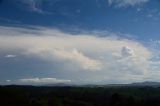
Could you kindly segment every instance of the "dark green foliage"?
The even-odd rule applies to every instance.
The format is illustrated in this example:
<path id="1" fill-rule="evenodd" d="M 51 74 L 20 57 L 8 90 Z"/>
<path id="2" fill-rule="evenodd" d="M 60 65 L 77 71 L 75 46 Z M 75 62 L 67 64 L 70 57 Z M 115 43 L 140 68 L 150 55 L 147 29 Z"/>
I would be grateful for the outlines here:
<path id="1" fill-rule="evenodd" d="M 4 87 L 0 87 L 0 106 L 160 106 L 160 88 L 144 87 L 113 87 L 105 88 L 101 87 L 97 88 L 77 87 L 43 87 L 23 86 L 2 86 Z"/>

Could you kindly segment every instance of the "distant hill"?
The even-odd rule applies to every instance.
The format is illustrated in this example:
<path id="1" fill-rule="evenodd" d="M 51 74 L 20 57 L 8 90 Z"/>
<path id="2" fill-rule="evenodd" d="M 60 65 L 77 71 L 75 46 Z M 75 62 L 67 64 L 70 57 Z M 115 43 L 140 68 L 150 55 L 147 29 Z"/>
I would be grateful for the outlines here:
<path id="1" fill-rule="evenodd" d="M 146 81 L 144 82 L 137 82 L 129 84 L 105 84 L 101 85 L 91 84 L 80 85 L 76 84 L 66 84 L 62 83 L 52 84 L 42 85 L 44 86 L 48 86 L 53 87 L 51 86 L 55 87 L 57 86 L 58 87 L 68 87 L 66 86 L 75 87 L 88 87 L 92 88 L 97 87 L 146 87 L 144 86 L 153 87 L 160 87 L 160 82 L 156 82 Z"/>
<path id="2" fill-rule="evenodd" d="M 51 84 L 41 85 L 44 86 L 56 86 L 60 87 L 71 86 L 75 86 L 72 84 L 61 83 L 57 83 L 55 84 Z"/>
<path id="3" fill-rule="evenodd" d="M 82 85 L 80 86 L 87 87 L 133 87 L 131 86 L 136 87 L 143 87 L 147 86 L 152 87 L 160 87 L 160 82 L 144 81 L 146 82 L 137 82 L 129 84 L 113 84 L 99 85 L 93 85 L 95 84 L 91 85 L 91 84 L 86 85 Z"/>
<path id="4" fill-rule="evenodd" d="M 156 87 L 160 87 L 160 82 L 154 82 L 147 81 L 143 82 L 139 82 L 130 84 L 128 85 L 135 86 L 149 86 Z"/>
<path id="5" fill-rule="evenodd" d="M 129 84 L 114 84 L 104 85 L 107 87 L 111 87 L 116 86 L 114 87 L 118 86 L 117 87 L 119 86 L 126 87 L 124 86 L 128 87 L 126 86 L 130 87 L 134 86 L 132 87 L 143 87 L 147 86 L 152 87 L 160 87 L 160 82 L 144 81 L 146 82 L 137 82 Z"/>
<path id="6" fill-rule="evenodd" d="M 160 82 L 144 81 L 146 82 L 137 82 L 129 84 L 106 84 L 100 85 L 96 84 L 98 85 L 94 84 L 83 84 L 85 85 L 81 84 L 83 85 L 73 84 L 60 83 L 52 84 L 38 85 L 5 85 L 8 86 L 33 86 L 31 87 L 36 86 L 41 86 L 46 87 L 44 86 L 49 87 L 88 87 L 92 88 L 97 87 L 146 87 L 144 86 L 153 87 L 160 87 Z"/>

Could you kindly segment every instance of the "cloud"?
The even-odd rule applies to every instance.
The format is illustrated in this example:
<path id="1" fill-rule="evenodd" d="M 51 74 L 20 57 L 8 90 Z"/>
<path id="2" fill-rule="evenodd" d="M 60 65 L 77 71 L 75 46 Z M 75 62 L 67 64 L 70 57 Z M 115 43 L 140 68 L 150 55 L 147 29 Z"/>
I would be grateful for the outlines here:
<path id="1" fill-rule="evenodd" d="M 2 17 L 0 17 L 0 21 L 1 21 L 9 23 L 15 23 L 19 24 L 23 22 L 15 20 L 14 20 Z"/>
<path id="2" fill-rule="evenodd" d="M 18 82 L 24 84 L 50 84 L 63 83 L 69 83 L 72 81 L 70 80 L 65 80 L 53 78 L 27 78 L 25 79 L 19 79 Z"/>
<path id="3" fill-rule="evenodd" d="M 67 50 L 54 49 L 53 52 L 54 56 L 59 59 L 62 60 L 68 60 L 74 63 L 75 62 L 81 66 L 82 66 L 83 69 L 88 70 L 100 70 L 101 68 L 101 63 L 98 61 L 86 56 L 81 52 L 76 49 L 71 50 L 67 51 Z"/>
<path id="4" fill-rule="evenodd" d="M 72 63 L 73 65 L 77 65 L 81 68 L 85 70 L 90 70 L 92 71 L 101 69 L 101 64 L 98 60 L 94 59 L 91 58 L 85 55 L 81 52 L 74 48 L 75 47 L 66 49 L 63 47 L 54 47 L 52 48 L 47 48 L 49 49 L 43 48 L 36 48 L 33 50 L 34 49 L 30 49 L 26 52 L 30 55 L 31 54 L 36 55 L 46 60 L 47 58 L 47 60 L 51 60 L 52 62 L 52 58 L 55 62 L 55 60 L 66 61 Z M 50 37 L 53 39 L 55 38 Z"/>
<path id="5" fill-rule="evenodd" d="M 115 5 L 117 7 L 123 7 L 134 6 L 146 3 L 147 2 L 149 2 L 149 0 L 108 0 L 109 5 Z"/>
<path id="6" fill-rule="evenodd" d="M 21 0 L 20 2 L 27 6 L 30 10 L 30 11 L 39 12 L 37 13 L 42 13 L 42 12 L 41 8 L 40 10 L 41 0 Z"/>
<path id="7" fill-rule="evenodd" d="M 150 66 L 150 59 L 152 56 L 152 52 L 138 41 L 121 38 L 113 37 L 110 35 L 107 37 L 101 37 L 97 35 L 88 34 L 82 33 L 76 34 L 76 35 L 63 32 L 59 30 L 47 28 L 37 28 L 31 29 L 23 28 L 5 27 L 1 26 L 0 29 L 1 34 L 0 35 L 0 51 L 7 53 L 14 52 L 17 56 L 20 55 L 24 57 L 33 57 L 54 65 L 56 63 L 61 64 L 58 70 L 62 72 L 63 76 L 68 75 L 71 79 L 78 80 L 79 76 L 84 82 L 85 80 L 90 81 L 102 80 L 106 78 L 110 80 L 125 82 L 133 80 L 140 80 L 144 79 L 144 77 L 148 75 L 149 70 Z M 23 67 L 27 67 L 27 63 L 26 65 Z M 29 61 L 32 62 L 32 60 Z M 53 69 L 56 70 L 58 69 Z"/>
<path id="8" fill-rule="evenodd" d="M 50 12 L 46 11 L 43 10 L 42 7 L 44 0 L 16 0 L 19 2 L 17 3 L 23 4 L 23 8 L 25 6 L 27 10 L 31 11 L 32 12 L 36 12 L 42 14 L 50 14 Z M 44 2 L 48 1 L 48 2 L 51 0 L 47 0 Z"/>
<path id="9" fill-rule="evenodd" d="M 152 19 L 156 21 L 159 20 L 159 13 L 160 13 L 158 9 L 151 9 L 153 10 L 148 10 L 148 12 L 147 17 Z"/>
<path id="10" fill-rule="evenodd" d="M 11 80 L 6 80 L 6 82 L 11 82 Z"/>
<path id="11" fill-rule="evenodd" d="M 121 51 L 122 56 L 128 56 L 126 57 L 130 56 L 133 56 L 134 55 L 134 51 L 128 47 L 126 46 L 124 46 Z"/>
<path id="12" fill-rule="evenodd" d="M 17 55 L 9 54 L 4 56 L 7 58 L 15 58 L 16 56 Z"/>

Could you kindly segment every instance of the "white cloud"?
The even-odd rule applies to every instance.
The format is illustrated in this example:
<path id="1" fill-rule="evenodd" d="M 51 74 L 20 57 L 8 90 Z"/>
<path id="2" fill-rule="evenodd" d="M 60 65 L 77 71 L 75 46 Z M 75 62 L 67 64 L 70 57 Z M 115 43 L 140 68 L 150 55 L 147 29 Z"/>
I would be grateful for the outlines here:
<path id="1" fill-rule="evenodd" d="M 69 83 L 72 81 L 70 80 L 65 80 L 53 78 L 27 78 L 25 79 L 19 79 L 18 82 L 24 84 L 50 84 L 63 83 Z"/>
<path id="2" fill-rule="evenodd" d="M 6 80 L 6 82 L 11 82 L 11 80 Z"/>
<path id="3" fill-rule="evenodd" d="M 8 54 L 4 56 L 7 58 L 15 58 L 17 56 L 12 54 Z"/>
<path id="4" fill-rule="evenodd" d="M 58 62 L 64 64 L 59 68 L 66 71 L 71 70 L 80 72 L 86 70 L 85 72 L 92 72 L 88 75 L 87 80 L 92 80 L 101 79 L 105 77 L 109 77 L 111 81 L 112 80 L 123 80 L 129 81 L 128 78 L 131 79 L 139 78 L 143 79 L 149 71 L 150 63 L 149 59 L 152 57 L 152 52 L 140 43 L 137 41 L 127 39 L 112 37 L 100 37 L 95 35 L 89 34 L 77 34 L 76 36 L 68 33 L 60 32 L 62 31 L 46 28 L 37 28 L 34 30 L 22 28 L 4 27 L 0 27 L 0 50 L 5 52 L 10 51 L 14 51 L 14 53 L 16 48 L 17 55 L 20 54 L 24 56 L 33 56 L 48 62 L 54 63 Z M 94 69 L 94 72 L 90 71 Z"/>
<path id="5" fill-rule="evenodd" d="M 113 4 L 117 7 L 122 7 L 133 6 L 142 4 L 147 2 L 150 0 L 108 0 L 108 2 L 111 6 Z"/>
<path id="6" fill-rule="evenodd" d="M 98 61 L 93 59 L 86 56 L 81 52 L 75 49 L 67 51 L 67 50 L 54 49 L 53 52 L 53 53 L 55 57 L 56 58 L 64 60 L 67 60 L 72 61 L 77 63 L 81 66 L 82 66 L 83 69 L 90 70 L 97 70 L 101 69 L 101 63 Z"/>

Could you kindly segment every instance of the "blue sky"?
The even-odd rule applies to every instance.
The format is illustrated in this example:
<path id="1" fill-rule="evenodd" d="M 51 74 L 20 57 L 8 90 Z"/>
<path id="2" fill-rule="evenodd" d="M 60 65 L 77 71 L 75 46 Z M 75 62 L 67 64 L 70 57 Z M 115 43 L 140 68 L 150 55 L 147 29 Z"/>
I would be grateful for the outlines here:
<path id="1" fill-rule="evenodd" d="M 160 63 L 159 50 L 160 41 L 159 39 L 160 29 L 159 31 L 160 23 L 160 0 L 84 0 L 11 0 L 0 0 L 0 79 L 0 84 L 31 84 L 66 83 L 87 84 L 91 83 L 96 84 L 121 83 L 128 83 L 142 81 L 160 81 L 159 77 L 160 73 L 159 67 Z"/>

